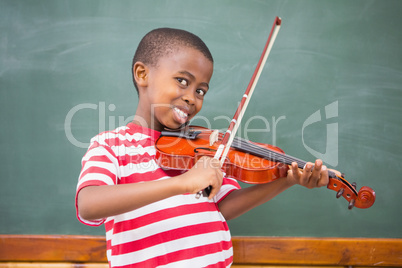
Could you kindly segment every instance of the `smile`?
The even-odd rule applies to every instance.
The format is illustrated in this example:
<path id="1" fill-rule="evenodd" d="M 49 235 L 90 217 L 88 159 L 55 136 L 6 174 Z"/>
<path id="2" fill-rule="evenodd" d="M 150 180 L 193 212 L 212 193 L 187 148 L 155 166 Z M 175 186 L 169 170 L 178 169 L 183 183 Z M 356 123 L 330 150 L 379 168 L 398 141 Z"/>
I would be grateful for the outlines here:
<path id="1" fill-rule="evenodd" d="M 183 119 L 187 119 L 188 118 L 188 114 L 184 112 L 178 108 L 176 107 L 173 108 L 176 113 Z"/>

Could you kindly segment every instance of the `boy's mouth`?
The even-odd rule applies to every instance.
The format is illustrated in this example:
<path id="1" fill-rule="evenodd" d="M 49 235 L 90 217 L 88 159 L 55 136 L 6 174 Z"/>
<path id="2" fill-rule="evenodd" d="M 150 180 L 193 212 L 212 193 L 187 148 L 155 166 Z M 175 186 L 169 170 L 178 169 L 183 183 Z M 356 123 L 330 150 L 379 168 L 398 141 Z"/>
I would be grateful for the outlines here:
<path id="1" fill-rule="evenodd" d="M 186 122 L 189 115 L 189 114 L 180 109 L 176 107 L 173 107 L 173 109 L 176 120 L 183 124 L 184 123 Z"/>

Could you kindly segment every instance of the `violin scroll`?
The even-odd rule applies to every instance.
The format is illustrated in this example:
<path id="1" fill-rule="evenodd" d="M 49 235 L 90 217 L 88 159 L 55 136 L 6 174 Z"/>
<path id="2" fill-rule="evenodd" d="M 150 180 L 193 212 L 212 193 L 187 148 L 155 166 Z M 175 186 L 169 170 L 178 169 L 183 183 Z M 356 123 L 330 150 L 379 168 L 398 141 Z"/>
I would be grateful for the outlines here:
<path id="1" fill-rule="evenodd" d="M 336 197 L 338 198 L 342 196 L 349 202 L 348 206 L 349 210 L 355 207 L 363 209 L 371 207 L 375 201 L 375 193 L 373 189 L 367 186 L 363 186 L 357 193 L 356 188 L 356 183 L 351 184 L 342 177 L 337 175 L 330 178 L 329 184 L 328 184 L 327 188 L 333 190 L 337 192 Z"/>
<path id="2" fill-rule="evenodd" d="M 356 202 L 357 202 L 359 208 L 368 208 L 372 206 L 374 204 L 375 200 L 375 193 L 373 189 L 367 186 L 363 186 L 359 191 L 358 194 L 358 198 Z"/>

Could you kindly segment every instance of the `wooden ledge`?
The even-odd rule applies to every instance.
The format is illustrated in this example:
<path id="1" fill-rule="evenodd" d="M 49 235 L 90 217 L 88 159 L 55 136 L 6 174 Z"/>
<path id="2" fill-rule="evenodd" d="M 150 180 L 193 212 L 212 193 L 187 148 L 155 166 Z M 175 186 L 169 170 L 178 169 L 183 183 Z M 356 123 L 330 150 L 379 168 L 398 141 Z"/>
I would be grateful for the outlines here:
<path id="1" fill-rule="evenodd" d="M 402 239 L 372 238 L 317 238 L 295 237 L 233 237 L 234 255 L 234 267 L 245 267 L 275 265 L 302 266 L 363 266 L 367 267 L 374 266 L 385 267 L 389 266 L 402 267 Z M 0 235 L 0 264 L 22 262 L 85 263 L 106 263 L 106 244 L 104 236 L 41 235 Z M 13 267 L 9 266 L 0 266 L 1 267 Z"/>
<path id="2" fill-rule="evenodd" d="M 276 264 L 283 265 L 325 265 L 358 266 L 402 266 L 402 239 L 364 238 L 309 238 L 303 237 L 299 238 L 295 237 L 233 237 L 234 257 L 234 263 Z"/>

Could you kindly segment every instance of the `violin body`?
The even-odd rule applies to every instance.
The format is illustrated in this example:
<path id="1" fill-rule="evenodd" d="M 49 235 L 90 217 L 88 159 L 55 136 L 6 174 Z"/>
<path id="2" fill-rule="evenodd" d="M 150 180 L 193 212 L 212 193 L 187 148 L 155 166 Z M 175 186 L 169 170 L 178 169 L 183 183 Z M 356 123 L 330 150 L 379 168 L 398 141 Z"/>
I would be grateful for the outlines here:
<path id="1" fill-rule="evenodd" d="M 210 138 L 213 134 L 212 130 L 198 126 L 190 126 L 189 131 L 198 133 L 196 139 L 189 139 L 184 137 L 170 136 L 164 136 L 156 141 L 156 159 L 158 164 L 163 168 L 169 169 L 188 170 L 203 156 L 207 156 L 214 157 L 215 153 L 222 141 L 223 134 L 219 133 L 216 140 L 211 145 Z M 287 170 L 289 169 L 287 165 L 282 163 L 269 160 L 254 155 L 231 147 L 227 155 L 222 168 L 227 177 L 231 177 L 246 183 L 257 184 L 268 183 L 278 178 L 286 176 Z M 280 153 L 284 153 L 280 148 L 271 145 L 259 143 L 252 143 L 260 147 Z"/>
<path id="2" fill-rule="evenodd" d="M 287 155 L 278 147 L 271 145 L 253 142 L 237 138 L 232 144 L 223 162 L 222 169 L 226 176 L 250 184 L 257 184 L 268 183 L 274 180 L 282 177 L 286 177 L 289 166 L 292 162 L 296 162 L 301 170 L 307 162 Z M 185 130 L 177 131 L 164 131 L 155 144 L 156 152 L 155 159 L 159 166 L 165 169 L 172 169 L 185 171 L 191 169 L 201 156 L 207 156 L 214 157 L 215 154 L 224 137 L 222 133 L 198 126 L 189 126 Z M 351 184 L 341 175 L 329 170 L 329 181 L 327 188 L 337 192 L 336 197 L 343 197 L 349 202 L 348 209 L 355 207 L 362 208 L 369 208 L 375 203 L 375 193 L 370 187 L 364 186 L 357 192 L 355 183 Z"/>

